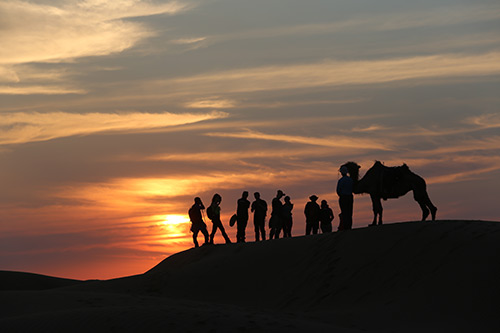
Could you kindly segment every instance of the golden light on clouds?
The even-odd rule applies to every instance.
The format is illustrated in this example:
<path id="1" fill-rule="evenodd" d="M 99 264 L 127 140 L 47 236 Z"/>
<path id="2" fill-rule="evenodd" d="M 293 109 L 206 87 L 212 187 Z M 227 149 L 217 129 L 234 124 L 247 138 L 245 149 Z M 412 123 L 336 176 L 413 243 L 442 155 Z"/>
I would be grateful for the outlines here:
<path id="1" fill-rule="evenodd" d="M 176 237 L 189 236 L 186 231 L 188 231 L 190 227 L 190 218 L 186 215 L 174 214 L 170 214 L 165 216 L 161 223 L 165 230 L 165 234 L 171 237 Z"/>
<path id="2" fill-rule="evenodd" d="M 65 1 L 61 6 L 13 0 L 0 1 L 0 21 L 2 26 L 0 32 L 1 47 L 0 52 L 0 94 L 17 95 L 40 94 L 50 95 L 57 94 L 78 94 L 85 93 L 84 89 L 75 87 L 67 87 L 71 83 L 55 84 L 58 80 L 50 79 L 40 82 L 32 79 L 33 74 L 43 75 L 46 71 L 37 67 L 32 67 L 29 73 L 18 65 L 32 63 L 51 63 L 72 62 L 77 58 L 115 54 L 130 48 L 145 39 L 156 35 L 155 31 L 140 23 L 124 19 L 134 17 L 139 17 L 162 14 L 172 15 L 191 9 L 194 5 L 177 1 L 171 1 L 164 3 L 153 3 L 148 1 L 130 0 L 103 1 L 101 0 Z"/>
<path id="3" fill-rule="evenodd" d="M 192 5 L 184 4 L 178 1 L 173 1 L 161 4 L 154 4 L 150 2 L 134 0 L 103 1 L 99 0 L 67 1 L 60 7 L 13 0 L 7 0 L 0 3 L 0 10 L 3 25 L 2 44 L 0 51 L 0 64 L 17 64 L 38 61 L 58 61 L 86 56 L 104 55 L 121 51 L 132 46 L 140 40 L 154 34 L 139 23 L 120 20 L 126 18 L 162 14 L 174 14 L 189 9 Z"/>
<path id="4" fill-rule="evenodd" d="M 35 94 L 48 95 L 76 94 L 84 94 L 87 92 L 83 89 L 73 88 L 66 86 L 42 85 L 34 85 L 12 86 L 0 86 L 0 94 L 11 95 L 31 95 Z"/>
<path id="5" fill-rule="evenodd" d="M 417 56 L 384 60 L 370 60 L 350 61 L 328 60 L 318 63 L 260 67 L 203 74 L 166 81 L 170 85 L 172 84 L 181 90 L 199 91 L 203 93 L 244 92 L 267 91 L 344 85 L 388 83 L 398 81 L 422 79 L 451 78 L 475 76 L 490 76 L 500 74 L 500 53 L 493 52 L 491 53 L 465 56 L 451 54 L 428 56 Z"/>
<path id="6" fill-rule="evenodd" d="M 186 107 L 191 108 L 211 108 L 215 109 L 232 108 L 236 106 L 236 102 L 234 100 L 224 99 L 212 98 L 214 99 L 206 99 L 193 101 L 186 104 Z"/>
<path id="7" fill-rule="evenodd" d="M 95 133 L 122 131 L 143 131 L 151 129 L 189 124 L 211 119 L 225 118 L 227 113 L 215 112 L 197 114 L 183 113 L 185 114 L 163 113 L 141 113 L 137 112 L 123 113 L 90 113 L 84 114 L 61 112 L 43 113 L 31 112 L 4 113 L 0 114 L 0 125 L 3 130 L 0 134 L 0 144 L 15 144 L 38 141 L 44 141 L 64 137 L 79 135 L 87 135 Z"/>
<path id="8" fill-rule="evenodd" d="M 378 143 L 377 140 L 371 139 L 364 139 L 349 137 L 338 136 L 320 137 L 308 137 L 291 135 L 275 134 L 267 134 L 251 130 L 237 133 L 230 133 L 217 132 L 207 133 L 208 136 L 225 137 L 233 138 L 254 139 L 287 142 L 334 148 L 346 148 L 360 150 L 371 150 L 375 149 L 380 150 L 391 150 L 391 144 L 387 143 Z"/>
<path id="9" fill-rule="evenodd" d="M 487 113 L 489 114 L 485 114 L 478 116 L 474 117 L 470 117 L 465 120 L 466 123 L 472 124 L 482 129 L 489 128 L 496 128 L 500 127 L 500 113 L 492 114 L 494 113 Z"/>
<path id="10" fill-rule="evenodd" d="M 222 194 L 223 222 L 227 221 L 242 190 L 259 191 L 269 203 L 279 187 L 295 202 L 294 227 L 300 235 L 304 226 L 303 206 L 311 193 L 327 199 L 338 215 L 335 187 L 339 166 L 350 159 L 361 164 L 363 174 L 379 159 L 388 166 L 407 165 L 427 181 L 429 193 L 439 208 L 438 218 L 498 219 L 500 126 L 498 84 L 500 76 L 500 38 L 498 32 L 500 5 L 488 0 L 437 3 L 377 1 L 358 6 L 351 1 L 294 0 L 286 7 L 278 0 L 251 2 L 226 0 L 208 1 L 180 0 L 6 0 L 0 1 L 0 158 L 0 222 L 0 244 L 10 252 L 0 254 L 0 267 L 54 274 L 48 266 L 90 278 L 116 277 L 111 271 L 132 275 L 150 268 L 168 255 L 193 246 L 187 212 L 197 195 L 207 204 L 214 192 Z M 384 206 L 388 222 L 420 217 L 411 195 Z M 365 226 L 372 213 L 369 196 L 356 196 L 356 226 Z M 235 227 L 227 232 L 234 237 Z"/>

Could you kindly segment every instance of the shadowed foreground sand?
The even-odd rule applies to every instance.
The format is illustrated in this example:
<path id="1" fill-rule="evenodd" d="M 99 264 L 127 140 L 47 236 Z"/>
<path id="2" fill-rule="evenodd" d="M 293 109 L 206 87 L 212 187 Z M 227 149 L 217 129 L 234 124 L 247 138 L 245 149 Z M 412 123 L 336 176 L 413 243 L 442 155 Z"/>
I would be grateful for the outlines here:
<path id="1" fill-rule="evenodd" d="M 1 296 L 0 326 L 3 332 L 52 331 L 103 331 L 236 332 L 241 331 L 342 332 L 500 332 L 500 223 L 476 221 L 437 221 L 400 223 L 337 233 L 253 243 L 209 246 L 185 251 L 169 257 L 145 274 L 113 280 L 81 282 L 23 273 L 0 272 Z"/>

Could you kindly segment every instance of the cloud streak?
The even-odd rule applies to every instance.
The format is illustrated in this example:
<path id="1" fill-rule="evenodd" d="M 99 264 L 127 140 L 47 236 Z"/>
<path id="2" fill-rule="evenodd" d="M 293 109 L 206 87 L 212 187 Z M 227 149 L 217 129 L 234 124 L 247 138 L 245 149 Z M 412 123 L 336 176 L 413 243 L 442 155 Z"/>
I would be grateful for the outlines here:
<path id="1" fill-rule="evenodd" d="M 142 40 L 157 34 L 142 23 L 123 20 L 132 17 L 140 17 L 161 14 L 173 15 L 190 9 L 192 5 L 175 1 L 157 4 L 148 1 L 134 0 L 100 1 L 102 0 L 67 1 L 60 5 L 48 5 L 16 0 L 0 1 L 0 39 L 2 43 L 0 50 L 0 94 L 56 94 L 83 93 L 80 89 L 71 89 L 63 87 L 24 86 L 23 84 L 31 81 L 29 77 L 25 77 L 22 69 L 18 69 L 17 65 L 38 62 L 70 62 L 77 58 L 93 56 L 103 56 L 121 52 L 132 47 Z M 32 68 L 30 72 L 44 73 L 42 69 Z M 9 83 L 14 85 L 6 86 L 1 84 Z"/>
<path id="2" fill-rule="evenodd" d="M 354 16 L 347 20 L 341 20 L 330 22 L 306 24 L 283 26 L 269 28 L 253 29 L 245 31 L 210 36 L 203 38 L 206 43 L 215 43 L 226 42 L 232 40 L 274 38 L 281 38 L 290 36 L 297 37 L 302 37 L 314 35 L 327 35 L 343 33 L 356 33 L 370 31 L 374 31 L 387 32 L 404 29 L 411 29 L 452 26 L 496 20 L 500 18 L 500 6 L 494 5 L 476 4 L 478 5 L 459 6 L 435 8 L 431 11 L 427 10 L 417 10 L 410 12 L 393 12 L 389 14 L 375 14 Z"/>
<path id="3" fill-rule="evenodd" d="M 78 135 L 88 135 L 97 133 L 123 131 L 132 132 L 196 123 L 206 120 L 224 118 L 228 116 L 226 113 L 216 112 L 197 114 L 191 113 L 177 114 L 165 112 L 156 114 L 152 113 L 140 113 L 136 112 L 111 114 L 99 113 L 78 114 L 61 112 L 43 113 L 32 112 L 34 113 L 19 112 L 0 114 L 0 144 L 16 144 L 39 141 L 44 141 L 59 138 Z"/>
<path id="4" fill-rule="evenodd" d="M 500 53 L 493 52 L 491 53 L 467 56 L 450 54 L 446 55 L 422 56 L 383 60 L 343 61 L 329 60 L 319 63 L 303 64 L 284 66 L 270 66 L 235 70 L 204 74 L 164 81 L 167 86 L 186 92 L 196 91 L 215 94 L 224 92 L 229 93 L 279 90 L 348 85 L 376 84 L 410 80 L 418 80 L 483 76 L 500 75 Z"/>
<path id="5" fill-rule="evenodd" d="M 207 133 L 205 135 L 212 136 L 234 138 L 263 140 L 278 141 L 292 143 L 334 148 L 347 148 L 363 150 L 390 150 L 392 149 L 390 145 L 386 143 L 378 143 L 372 139 L 362 139 L 350 137 L 335 136 L 323 137 L 325 138 L 299 136 L 278 134 L 268 134 L 250 130 L 244 132 L 232 133 L 215 132 Z"/>
<path id="6" fill-rule="evenodd" d="M 75 1 L 70 1 L 59 7 L 39 4 L 23 1 L 8 0 L 0 3 L 1 18 L 3 25 L 0 35 L 2 46 L 0 50 L 0 64 L 15 64 L 32 62 L 59 61 L 88 56 L 105 55 L 115 52 L 119 52 L 132 46 L 140 40 L 154 34 L 141 24 L 122 20 L 123 18 L 146 16 L 157 14 L 174 14 L 189 9 L 188 5 L 175 1 L 157 5 L 143 1 L 122 0 L 110 2 L 97 0 Z"/>

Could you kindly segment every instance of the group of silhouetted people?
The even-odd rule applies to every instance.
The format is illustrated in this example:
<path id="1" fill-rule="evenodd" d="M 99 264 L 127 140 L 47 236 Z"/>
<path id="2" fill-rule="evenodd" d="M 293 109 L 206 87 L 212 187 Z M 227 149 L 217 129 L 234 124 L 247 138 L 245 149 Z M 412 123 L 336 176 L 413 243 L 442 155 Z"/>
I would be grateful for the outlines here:
<path id="1" fill-rule="evenodd" d="M 231 218 L 230 225 L 236 224 L 236 241 L 243 244 L 246 240 L 246 231 L 249 215 L 248 209 L 253 213 L 253 218 L 255 234 L 255 241 L 266 240 L 266 230 L 267 202 L 261 198 L 259 192 L 254 193 L 255 200 L 250 204 L 246 190 L 237 201 L 236 212 Z M 199 197 L 194 198 L 194 203 L 189 210 L 189 217 L 192 223 L 191 228 L 195 247 L 199 246 L 197 238 L 200 231 L 205 237 L 205 244 L 213 244 L 216 233 L 219 229 L 226 243 L 231 243 L 220 218 L 220 205 L 222 198 L 217 192 L 213 197 L 210 205 L 206 210 L 207 217 L 212 221 L 212 233 L 208 234 L 207 226 L 203 219 L 202 211 L 206 209 Z M 271 216 L 269 220 L 269 239 L 278 239 L 283 230 L 283 238 L 292 237 L 293 220 L 292 216 L 293 204 L 282 190 L 278 190 L 271 203 Z M 328 233 L 333 231 L 332 222 L 334 218 L 333 211 L 326 200 L 322 200 L 320 206 L 317 202 L 319 198 L 315 195 L 311 195 L 304 209 L 304 214 L 306 218 L 306 235 L 317 234 L 321 229 L 321 233 Z M 337 194 L 339 198 L 339 205 L 340 209 L 338 230 L 347 230 L 352 229 L 352 218 L 354 198 L 353 193 L 353 180 L 348 175 L 348 170 L 344 165 L 340 170 L 342 176 L 337 183 Z M 284 196 L 284 202 L 280 201 Z"/>
<path id="2" fill-rule="evenodd" d="M 321 200 L 321 207 L 317 202 L 318 198 L 315 194 L 309 197 L 310 201 L 305 206 L 304 212 L 306 219 L 306 235 L 317 234 L 320 229 L 322 233 L 332 232 L 333 228 L 332 226 L 332 222 L 334 218 L 333 210 L 329 206 L 326 200 Z"/>
<path id="3" fill-rule="evenodd" d="M 249 218 L 249 210 L 253 213 L 255 236 L 255 241 L 266 240 L 265 222 L 268 210 L 267 202 L 262 199 L 259 192 L 254 193 L 255 200 L 251 203 L 248 199 L 249 193 L 244 191 L 241 198 L 237 200 L 236 214 L 231 217 L 230 226 L 236 225 L 237 231 L 236 238 L 238 243 L 244 243 L 246 239 L 246 229 Z M 212 223 L 212 232 L 208 234 L 207 226 L 204 221 L 202 212 L 205 208 L 200 197 L 195 197 L 193 206 L 189 210 L 189 216 L 192 223 L 193 240 L 195 247 L 199 246 L 197 239 L 199 231 L 205 236 L 205 244 L 213 244 L 215 234 L 219 229 L 226 243 L 231 243 L 220 218 L 222 196 L 216 193 L 213 197 L 210 205 L 206 210 L 206 214 Z M 269 239 L 278 239 L 283 231 L 283 238 L 292 237 L 292 229 L 293 223 L 292 212 L 294 205 L 289 197 L 282 190 L 278 190 L 276 196 L 272 199 L 269 223 Z M 317 234 L 321 229 L 321 233 L 328 233 L 333 231 L 332 223 L 334 216 L 333 210 L 329 206 L 327 200 L 322 200 L 320 206 L 317 202 L 319 198 L 315 195 L 311 195 L 305 207 L 304 212 L 306 219 L 306 235 Z M 337 191 L 340 209 L 338 230 L 347 230 L 352 228 L 353 198 L 353 181 L 348 175 L 347 167 L 342 167 L 340 171 L 342 175 L 337 184 Z M 280 201 L 284 196 L 284 202 Z"/>

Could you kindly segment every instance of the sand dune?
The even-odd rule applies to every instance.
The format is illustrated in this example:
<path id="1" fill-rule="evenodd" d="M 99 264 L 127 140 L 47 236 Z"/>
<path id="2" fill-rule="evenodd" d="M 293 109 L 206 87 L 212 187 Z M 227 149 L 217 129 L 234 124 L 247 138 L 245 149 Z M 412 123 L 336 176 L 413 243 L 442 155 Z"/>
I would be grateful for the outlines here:
<path id="1" fill-rule="evenodd" d="M 36 274 L 22 272 L 0 271 L 0 290 L 40 290 L 51 289 L 68 286 L 80 283 L 82 281 L 70 279 L 59 278 Z"/>
<path id="2" fill-rule="evenodd" d="M 144 274 L 113 280 L 75 283 L 44 290 L 20 290 L 19 285 L 9 289 L 4 277 L 7 272 L 0 272 L 0 278 L 5 290 L 0 292 L 5 308 L 0 313 L 0 326 L 12 331 L 50 331 L 54 330 L 79 331 L 141 331 L 156 330 L 204 332 L 267 331 L 396 332 L 500 332 L 500 223 L 479 221 L 439 221 L 435 222 L 408 222 L 336 233 L 254 243 L 209 246 L 185 251 L 169 257 Z"/>

